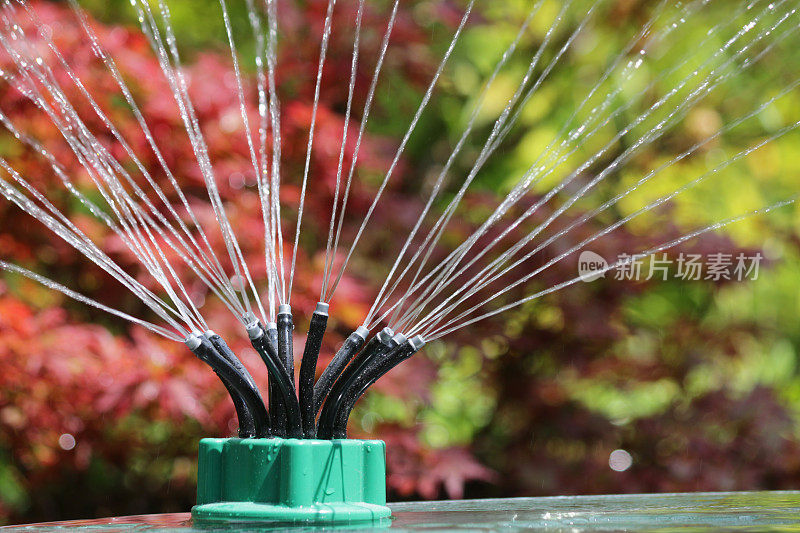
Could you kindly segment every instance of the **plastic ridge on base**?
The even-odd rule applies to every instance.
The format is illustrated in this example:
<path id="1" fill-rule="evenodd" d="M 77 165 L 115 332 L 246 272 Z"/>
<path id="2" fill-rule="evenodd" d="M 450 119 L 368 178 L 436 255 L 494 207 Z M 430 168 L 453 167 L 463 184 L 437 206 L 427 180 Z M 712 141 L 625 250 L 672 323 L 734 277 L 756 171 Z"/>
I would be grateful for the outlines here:
<path id="1" fill-rule="evenodd" d="M 331 440 L 270 438 L 264 439 L 208 438 L 201 440 L 199 448 L 197 505 L 191 511 L 194 520 L 228 520 L 282 523 L 342 524 L 388 524 L 391 511 L 386 505 L 385 472 L 385 442 L 378 440 L 361 440 L 347 439 Z"/>

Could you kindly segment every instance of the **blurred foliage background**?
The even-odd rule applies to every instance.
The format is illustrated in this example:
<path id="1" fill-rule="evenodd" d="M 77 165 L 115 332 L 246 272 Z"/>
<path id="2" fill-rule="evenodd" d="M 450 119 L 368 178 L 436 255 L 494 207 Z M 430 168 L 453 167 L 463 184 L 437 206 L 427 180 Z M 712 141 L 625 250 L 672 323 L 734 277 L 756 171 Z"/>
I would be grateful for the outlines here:
<path id="1" fill-rule="evenodd" d="M 786 489 L 800 485 L 800 378 L 798 368 L 800 301 L 800 217 L 793 206 L 683 244 L 669 253 L 762 253 L 765 259 L 757 279 L 744 282 L 676 279 L 627 282 L 605 279 L 569 287 L 435 343 L 380 382 L 359 405 L 351 423 L 351 435 L 383 438 L 388 444 L 391 499 L 675 491 Z M 236 431 L 233 408 L 219 383 L 188 351 L 14 276 L 4 276 L 0 288 L 0 521 L 21 522 L 188 510 L 193 502 L 197 440 L 204 436 L 229 435 Z M 335 299 L 324 352 L 329 354 L 360 322 L 397 247 L 397 232 L 407 231 L 424 202 L 424 192 L 457 141 L 483 83 L 531 7 L 527 0 L 480 2 L 383 200 L 394 208 L 379 210 Z M 655 2 L 611 0 L 599 4 L 590 24 L 526 106 L 518 127 L 481 173 L 461 215 L 443 239 L 442 253 L 462 242 L 569 119 L 574 109 L 653 11 Z M 170 8 L 197 106 L 227 203 L 236 205 L 232 223 L 241 236 L 260 234 L 259 206 L 241 127 L 219 4 L 212 0 L 170 0 Z M 368 136 L 358 160 L 359 177 L 346 230 L 352 236 L 462 13 L 463 3 L 446 0 L 402 1 Z M 609 259 L 670 240 L 691 229 L 794 194 L 800 162 L 800 134 L 791 131 L 656 211 L 609 235 L 591 249 Z M 729 77 L 660 140 L 645 148 L 575 207 L 576 217 L 629 187 L 643 175 L 767 100 L 795 80 L 800 62 L 795 42 L 788 38 L 769 48 L 758 63 Z M 309 202 L 293 303 L 301 337 L 317 296 L 347 92 L 354 2 L 339 1 L 322 96 Z M 118 62 L 191 198 L 203 198 L 203 183 L 174 110 L 164 105 L 171 97 L 127 0 L 83 0 L 103 42 Z M 626 84 L 617 100 L 635 104 L 572 155 L 563 169 L 575 168 L 635 116 L 691 72 L 699 41 L 712 52 L 754 15 L 719 3 L 695 11 Z M 285 204 L 296 206 L 326 1 L 281 2 L 280 86 L 283 104 Z M 0 254 L 106 303 L 146 317 L 146 309 L 98 269 L 5 202 L 0 205 Z M 800 93 L 791 91 L 751 121 L 729 131 L 560 242 L 564 249 L 800 119 Z M 141 136 L 64 2 L 38 2 L 36 8 L 73 65 L 124 132 L 145 147 Z M 545 0 L 515 55 L 488 94 L 477 128 L 485 137 L 563 4 Z M 54 128 L 4 82 L 0 91 L 0 109 L 43 141 L 79 182 L 90 183 Z M 368 2 L 355 109 L 361 109 L 390 2 Z M 220 303 L 208 300 L 203 314 L 240 354 L 261 383 L 267 377 L 234 320 Z M 0 135 L 0 153 L 40 187 L 56 181 L 45 165 L 4 130 Z M 52 198 L 122 264 L 135 271 L 135 259 L 63 193 Z M 576 275 L 575 257 L 558 264 L 508 298 L 549 287 Z M 541 72 L 587 11 L 587 2 L 574 2 L 537 72 Z M 252 59 L 252 44 L 243 1 L 228 1 L 242 57 Z M 456 184 L 481 146 L 477 133 L 453 169 Z M 689 61 L 660 80 L 641 100 L 635 96 L 650 80 L 680 64 L 679 57 Z M 549 180 L 521 203 L 520 213 L 554 184 Z M 258 242 L 244 242 L 245 254 L 259 265 Z M 615 153 L 634 143 L 642 128 L 623 136 Z M 545 206 L 532 222 L 543 221 L 555 208 Z M 612 75 L 598 95 L 622 82 Z"/>

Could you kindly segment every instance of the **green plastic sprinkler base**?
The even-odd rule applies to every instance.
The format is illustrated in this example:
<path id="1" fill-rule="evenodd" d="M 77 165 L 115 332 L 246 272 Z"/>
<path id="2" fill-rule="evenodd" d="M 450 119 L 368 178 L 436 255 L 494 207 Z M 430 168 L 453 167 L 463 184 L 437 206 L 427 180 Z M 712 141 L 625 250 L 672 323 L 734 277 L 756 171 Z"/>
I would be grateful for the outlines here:
<path id="1" fill-rule="evenodd" d="M 377 440 L 325 440 L 268 438 L 264 439 L 207 439 L 201 440 L 199 452 L 197 505 L 192 508 L 192 519 L 200 521 L 246 521 L 250 522 L 378 525 L 388 523 L 391 512 L 386 505 L 385 474 L 385 442 Z"/>

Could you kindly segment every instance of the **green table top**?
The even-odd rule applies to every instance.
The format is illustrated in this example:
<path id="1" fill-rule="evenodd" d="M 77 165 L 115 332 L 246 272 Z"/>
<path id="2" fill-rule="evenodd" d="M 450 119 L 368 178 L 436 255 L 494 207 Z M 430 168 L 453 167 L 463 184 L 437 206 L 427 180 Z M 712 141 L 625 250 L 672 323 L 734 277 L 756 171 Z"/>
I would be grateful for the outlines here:
<path id="1" fill-rule="evenodd" d="M 769 492 L 704 493 L 550 497 L 397 503 L 389 505 L 393 511 L 392 530 L 399 531 L 492 531 L 496 530 L 613 531 L 667 531 L 672 530 L 723 531 L 800 531 L 800 491 Z M 246 531 L 286 529 L 278 524 L 270 525 L 238 524 L 214 528 L 193 526 L 188 513 L 179 513 L 25 525 L 2 528 L 17 531 L 36 532 L 72 530 L 122 532 L 137 530 L 152 532 L 180 531 Z M 296 527 L 294 532 L 309 528 Z"/>

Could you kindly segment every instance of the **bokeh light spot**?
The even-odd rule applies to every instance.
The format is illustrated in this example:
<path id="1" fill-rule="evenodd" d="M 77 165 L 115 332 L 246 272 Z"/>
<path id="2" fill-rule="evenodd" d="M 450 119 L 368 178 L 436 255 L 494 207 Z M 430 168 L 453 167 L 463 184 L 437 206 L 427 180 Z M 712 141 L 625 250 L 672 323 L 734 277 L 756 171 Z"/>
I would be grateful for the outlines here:
<path id="1" fill-rule="evenodd" d="M 619 472 L 625 471 L 631 467 L 633 462 L 633 459 L 630 453 L 621 449 L 613 450 L 609 457 L 609 467 L 613 470 Z"/>
<path id="2" fill-rule="evenodd" d="M 59 446 L 64 450 L 70 451 L 75 447 L 76 443 L 74 436 L 68 433 L 60 435 L 58 442 Z"/>

